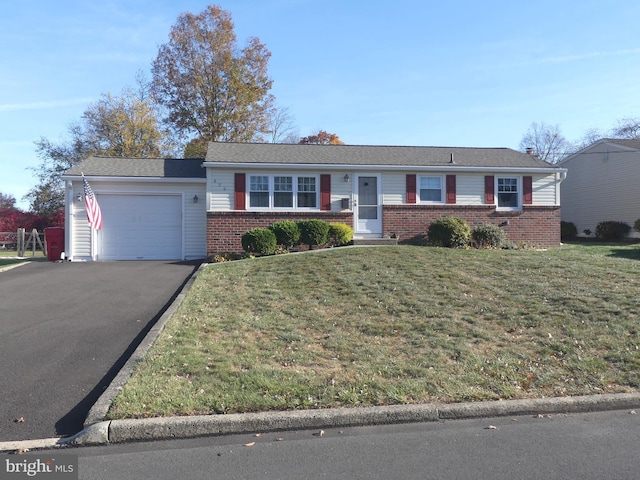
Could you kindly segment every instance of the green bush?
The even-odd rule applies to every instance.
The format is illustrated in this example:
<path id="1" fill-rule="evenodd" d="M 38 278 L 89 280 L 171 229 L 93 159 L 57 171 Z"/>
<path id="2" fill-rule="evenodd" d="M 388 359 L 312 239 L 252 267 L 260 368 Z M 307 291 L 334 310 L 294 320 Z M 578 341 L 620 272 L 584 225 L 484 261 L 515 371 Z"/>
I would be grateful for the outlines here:
<path id="1" fill-rule="evenodd" d="M 432 222 L 428 228 L 428 240 L 431 245 L 453 248 L 459 248 L 468 246 L 471 231 L 469 225 L 465 220 L 455 217 L 443 217 Z"/>
<path id="2" fill-rule="evenodd" d="M 640 219 L 639 219 L 634 222 L 634 227 L 633 227 L 635 231 L 640 232 Z"/>
<path id="3" fill-rule="evenodd" d="M 505 244 L 506 237 L 503 229 L 496 225 L 489 223 L 476 226 L 471 230 L 471 238 L 477 249 L 478 248 L 500 248 Z"/>
<path id="4" fill-rule="evenodd" d="M 287 247 L 291 247 L 298 244 L 300 237 L 300 229 L 296 221 L 283 220 L 285 221 L 274 222 L 269 228 L 275 233 L 277 244 Z"/>
<path id="5" fill-rule="evenodd" d="M 300 220 L 298 224 L 301 234 L 300 238 L 301 242 L 310 246 L 320 245 L 324 245 L 328 242 L 329 236 L 329 223 L 321 220 Z"/>
<path id="6" fill-rule="evenodd" d="M 267 228 L 255 228 L 248 231 L 243 235 L 241 240 L 243 249 L 248 253 L 252 253 L 262 255 L 273 255 L 276 251 L 277 246 L 276 237 L 273 231 Z"/>
<path id="7" fill-rule="evenodd" d="M 353 238 L 354 232 L 352 227 L 346 224 L 342 223 L 329 223 L 329 237 L 333 240 L 334 245 L 339 246 L 346 245 L 351 242 Z"/>
<path id="8" fill-rule="evenodd" d="M 561 240 L 567 240 L 575 238 L 577 235 L 577 227 L 573 223 L 569 222 L 561 221 Z"/>
<path id="9" fill-rule="evenodd" d="M 597 239 L 604 241 L 619 241 L 625 238 L 629 234 L 631 227 L 626 223 L 619 221 L 604 221 L 599 223 L 596 227 L 595 235 Z"/>

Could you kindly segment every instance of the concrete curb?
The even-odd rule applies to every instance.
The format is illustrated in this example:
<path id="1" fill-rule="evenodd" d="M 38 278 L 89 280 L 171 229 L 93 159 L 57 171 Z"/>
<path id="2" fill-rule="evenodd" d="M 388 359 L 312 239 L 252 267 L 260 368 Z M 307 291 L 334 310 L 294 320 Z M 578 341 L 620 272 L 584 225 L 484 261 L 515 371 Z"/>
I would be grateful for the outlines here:
<path id="1" fill-rule="evenodd" d="M 113 400 L 122 389 L 135 370 L 138 364 L 151 347 L 155 342 L 167 323 L 183 301 L 198 275 L 202 269 L 206 268 L 207 263 L 202 263 L 198 269 L 190 276 L 179 293 L 171 304 L 153 326 L 117 375 L 89 411 L 84 423 L 85 428 L 104 420 Z"/>
<path id="2" fill-rule="evenodd" d="M 24 262 L 13 264 L 3 267 L 0 268 L 0 273 L 11 270 L 13 269 L 27 264 L 28 262 L 24 261 L 26 262 Z"/>
<path id="3" fill-rule="evenodd" d="M 116 443 L 179 439 L 249 433 L 261 433 L 288 430 L 295 430 L 429 422 L 460 419 L 545 414 L 575 413 L 640 408 L 640 393 L 626 393 L 554 398 L 462 403 L 438 406 L 431 404 L 309 410 L 222 415 L 174 417 L 104 421 L 90 426 L 75 436 L 64 440 L 64 445 L 83 446 Z"/>

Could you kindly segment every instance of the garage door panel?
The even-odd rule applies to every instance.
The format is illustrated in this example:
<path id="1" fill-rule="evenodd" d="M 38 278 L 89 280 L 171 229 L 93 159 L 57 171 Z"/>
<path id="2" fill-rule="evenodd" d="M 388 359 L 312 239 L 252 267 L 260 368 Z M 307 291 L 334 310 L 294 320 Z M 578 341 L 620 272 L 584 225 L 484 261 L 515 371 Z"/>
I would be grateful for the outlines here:
<path id="1" fill-rule="evenodd" d="M 102 195 L 98 197 L 103 215 L 103 227 L 99 236 L 99 258 L 105 260 L 161 260 L 180 259 L 182 255 L 182 197 L 177 195 Z"/>

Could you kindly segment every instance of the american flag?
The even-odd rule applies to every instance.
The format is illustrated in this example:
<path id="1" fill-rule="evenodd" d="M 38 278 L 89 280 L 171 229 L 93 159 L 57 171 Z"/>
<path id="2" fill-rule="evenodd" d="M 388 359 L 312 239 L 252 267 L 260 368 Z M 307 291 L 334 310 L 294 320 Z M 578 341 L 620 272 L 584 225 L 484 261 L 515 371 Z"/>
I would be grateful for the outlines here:
<path id="1" fill-rule="evenodd" d="M 94 193 L 89 184 L 87 180 L 83 177 L 83 183 L 85 204 L 87 213 L 88 222 L 91 227 L 99 231 L 102 227 L 102 217 L 100 208 Z"/>

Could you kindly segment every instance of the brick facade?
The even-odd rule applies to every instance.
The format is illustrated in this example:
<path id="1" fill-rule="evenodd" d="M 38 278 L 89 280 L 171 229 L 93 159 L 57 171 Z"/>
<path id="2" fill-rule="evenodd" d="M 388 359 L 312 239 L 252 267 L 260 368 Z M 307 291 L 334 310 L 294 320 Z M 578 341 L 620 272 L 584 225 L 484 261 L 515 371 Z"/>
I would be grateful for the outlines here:
<path id="1" fill-rule="evenodd" d="M 383 234 L 389 236 L 398 235 L 401 243 L 409 243 L 417 241 L 423 238 L 429 225 L 432 221 L 444 216 L 453 216 L 461 218 L 467 221 L 471 227 L 485 223 L 489 223 L 502 226 L 509 241 L 517 245 L 523 243 L 530 246 L 548 247 L 560 245 L 560 206 L 535 206 L 527 205 L 523 206 L 522 211 L 497 211 L 494 205 L 440 205 L 427 207 L 420 205 L 384 205 L 383 210 Z"/>
<path id="2" fill-rule="evenodd" d="M 384 205 L 383 210 L 383 235 L 388 236 L 398 235 L 401 243 L 410 243 L 422 240 L 430 222 L 444 216 L 454 216 L 465 219 L 471 227 L 485 223 L 490 223 L 502 226 L 509 241 L 517 245 L 523 243 L 530 246 L 548 247 L 560 245 L 560 206 L 523 206 L 522 211 L 496 211 L 495 206 L 444 205 L 440 206 L 408 205 Z M 208 255 L 219 253 L 242 253 L 241 237 L 243 233 L 253 228 L 266 227 L 277 221 L 288 220 L 295 221 L 312 218 L 332 222 L 341 222 L 353 226 L 353 214 L 349 212 L 316 212 L 312 213 L 296 212 L 268 212 L 223 211 L 207 213 L 207 249 Z"/>
<path id="3" fill-rule="evenodd" d="M 353 225 L 353 215 L 349 212 L 259 212 L 237 211 L 216 211 L 207 213 L 207 254 L 212 255 L 218 253 L 243 253 L 241 238 L 246 231 L 255 228 L 265 228 L 275 222 L 286 220 L 295 221 L 310 219 L 317 219 L 329 222 L 339 222 Z"/>

